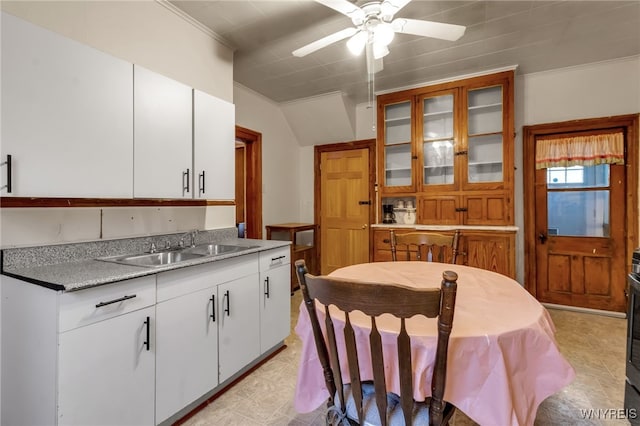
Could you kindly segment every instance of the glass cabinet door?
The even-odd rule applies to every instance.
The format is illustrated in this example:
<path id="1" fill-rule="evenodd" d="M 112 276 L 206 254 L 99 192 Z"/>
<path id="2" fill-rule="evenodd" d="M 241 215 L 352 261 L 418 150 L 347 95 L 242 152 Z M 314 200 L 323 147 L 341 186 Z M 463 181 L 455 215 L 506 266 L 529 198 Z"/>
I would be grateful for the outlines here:
<path id="1" fill-rule="evenodd" d="M 407 101 L 399 103 L 387 105 L 384 110 L 384 124 L 385 128 L 384 141 L 384 187 L 407 187 L 412 185 L 412 142 L 411 101 Z"/>
<path id="2" fill-rule="evenodd" d="M 422 102 L 422 134 L 423 172 L 422 181 L 423 185 L 441 185 L 454 183 L 454 131 L 456 123 L 454 121 L 454 94 L 450 93 L 426 98 Z"/>
<path id="3" fill-rule="evenodd" d="M 503 90 L 501 85 L 468 91 L 468 115 L 467 154 L 468 158 L 467 171 L 467 182 L 471 183 L 490 182 L 503 182 Z"/>

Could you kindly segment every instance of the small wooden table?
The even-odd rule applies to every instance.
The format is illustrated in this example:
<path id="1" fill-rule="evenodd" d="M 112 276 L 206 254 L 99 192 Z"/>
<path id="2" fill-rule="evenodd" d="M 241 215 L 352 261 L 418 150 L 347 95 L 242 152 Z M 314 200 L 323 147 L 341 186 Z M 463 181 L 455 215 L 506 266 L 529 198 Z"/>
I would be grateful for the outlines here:
<path id="1" fill-rule="evenodd" d="M 284 239 L 292 242 L 291 249 L 291 292 L 296 291 L 299 287 L 295 269 L 295 261 L 299 259 L 304 259 L 308 269 L 312 274 L 317 274 L 316 267 L 316 252 L 315 248 L 316 244 L 315 240 L 316 236 L 316 225 L 308 223 L 281 223 L 283 224 L 266 225 L 267 240 L 278 239 Z M 303 231 L 313 231 L 313 236 L 312 245 L 306 245 L 298 244 L 297 237 L 297 233 Z M 272 234 L 286 233 L 286 238 L 272 238 Z"/>

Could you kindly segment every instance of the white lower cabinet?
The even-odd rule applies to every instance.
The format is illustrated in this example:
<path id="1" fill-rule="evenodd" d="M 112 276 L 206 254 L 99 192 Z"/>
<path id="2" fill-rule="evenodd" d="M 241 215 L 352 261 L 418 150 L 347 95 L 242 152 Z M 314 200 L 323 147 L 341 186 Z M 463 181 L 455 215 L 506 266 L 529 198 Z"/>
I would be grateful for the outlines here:
<path id="1" fill-rule="evenodd" d="M 255 272 L 248 276 L 225 283 L 218 286 L 218 297 L 220 302 L 219 343 L 219 377 L 220 383 L 224 382 L 260 355 L 259 334 L 258 285 L 257 260 L 255 260 Z"/>
<path id="2" fill-rule="evenodd" d="M 55 291 L 2 275 L 2 360 L 1 383 L 2 409 L 0 425 L 153 425 L 155 416 L 155 275 L 69 293 Z"/>
<path id="3" fill-rule="evenodd" d="M 291 300 L 290 291 L 290 249 L 288 246 L 283 248 L 260 252 L 260 352 L 263 353 L 284 340 L 290 333 L 290 306 Z"/>
<path id="4" fill-rule="evenodd" d="M 155 365 L 153 330 L 155 319 L 155 310 L 153 306 L 62 333 L 59 338 L 58 413 L 58 425 L 152 425 L 154 421 L 154 387 Z"/>
<path id="5" fill-rule="evenodd" d="M 161 423 L 221 384 L 259 357 L 258 264 L 258 253 L 157 274 L 157 320 L 156 423 Z"/>
<path id="6" fill-rule="evenodd" d="M 158 348 L 156 362 L 157 367 L 156 378 L 156 422 L 160 423 L 218 385 L 218 336 L 215 307 L 216 299 L 216 290 L 214 286 L 157 304 L 158 327 L 156 337 Z"/>
<path id="7" fill-rule="evenodd" d="M 2 275 L 1 322 L 2 352 L 0 425 L 153 425 L 172 421 L 234 379 L 283 341 L 290 329 L 289 246 L 178 269 L 144 277 L 72 292 L 57 291 Z"/>

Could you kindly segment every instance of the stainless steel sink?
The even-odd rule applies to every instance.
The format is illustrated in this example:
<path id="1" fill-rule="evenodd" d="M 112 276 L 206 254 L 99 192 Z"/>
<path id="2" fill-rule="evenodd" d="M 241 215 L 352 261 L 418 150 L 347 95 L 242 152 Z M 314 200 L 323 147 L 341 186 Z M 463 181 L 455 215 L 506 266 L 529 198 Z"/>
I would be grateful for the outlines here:
<path id="1" fill-rule="evenodd" d="M 150 267 L 156 267 L 175 264 L 189 260 L 200 258 L 206 256 L 204 254 L 182 251 L 163 251 L 165 252 L 139 254 L 133 255 L 125 255 L 112 257 L 100 258 L 100 260 L 123 264 Z"/>
<path id="2" fill-rule="evenodd" d="M 157 267 L 169 265 L 200 258 L 217 256 L 225 254 L 234 253 L 255 248 L 260 246 L 246 246 L 227 244 L 220 244 L 210 243 L 195 246 L 178 250 L 163 251 L 155 253 L 146 253 L 115 256 L 99 258 L 98 260 L 122 264 L 147 267 Z"/>
<path id="3" fill-rule="evenodd" d="M 225 244 L 218 244 L 212 243 L 210 244 L 204 244 L 200 245 L 190 248 L 184 250 L 183 253 L 190 253 L 207 256 L 213 256 L 237 252 L 246 250 L 251 249 L 258 246 L 244 246 Z"/>

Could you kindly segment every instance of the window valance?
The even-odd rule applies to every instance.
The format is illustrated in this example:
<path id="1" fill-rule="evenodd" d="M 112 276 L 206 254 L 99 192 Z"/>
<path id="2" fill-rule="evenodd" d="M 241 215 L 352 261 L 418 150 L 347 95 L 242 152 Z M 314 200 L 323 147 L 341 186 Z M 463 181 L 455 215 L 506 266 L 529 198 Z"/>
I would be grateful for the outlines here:
<path id="1" fill-rule="evenodd" d="M 624 164 L 624 136 L 621 132 L 603 134 L 571 136 L 551 139 L 537 139 L 536 144 L 536 169 L 541 169 L 553 167 L 567 167 L 579 165 L 588 166 L 603 164 Z"/>

